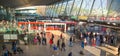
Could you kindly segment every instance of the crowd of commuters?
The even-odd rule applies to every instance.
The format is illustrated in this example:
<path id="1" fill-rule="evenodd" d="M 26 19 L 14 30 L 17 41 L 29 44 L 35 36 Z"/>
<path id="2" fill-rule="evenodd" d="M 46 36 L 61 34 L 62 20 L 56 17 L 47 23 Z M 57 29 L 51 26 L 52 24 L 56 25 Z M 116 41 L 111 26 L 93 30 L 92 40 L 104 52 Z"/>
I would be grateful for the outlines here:
<path id="1" fill-rule="evenodd" d="M 44 32 L 39 32 L 41 33 L 37 33 L 33 39 L 33 44 L 36 45 L 45 45 L 46 47 L 46 45 L 50 46 L 50 47 L 53 51 L 53 55 L 56 54 L 57 56 L 59 50 L 60 51 L 66 51 L 66 46 L 65 37 L 63 37 L 63 34 L 60 34 L 60 35 L 56 42 L 53 40 L 56 40 L 56 36 L 53 34 L 52 33 L 50 38 L 50 36 L 48 37 L 46 37 L 46 33 Z M 69 46 L 72 47 L 73 45 L 73 39 L 74 39 L 72 35 L 69 40 Z M 25 42 L 27 43 L 26 36 L 23 38 L 25 38 Z M 72 55 L 72 53 L 71 51 L 69 55 Z M 48 43 L 47 41 L 48 39 Z M 25 44 L 25 45 L 26 45 L 27 44 Z"/>
<path id="2" fill-rule="evenodd" d="M 100 34 L 100 33 L 93 33 L 93 32 L 89 32 L 89 33 L 81 33 L 79 34 L 80 44 L 81 46 L 84 49 L 84 46 L 86 46 L 86 45 L 94 46 L 95 47 L 95 46 L 106 46 L 106 45 L 113 45 L 114 46 L 116 43 L 117 42 L 117 37 L 115 35 L 112 35 L 112 34 L 111 35 Z M 118 56 L 120 52 L 120 46 L 118 47 Z M 80 51 L 80 54 L 84 54 L 83 51 Z M 71 43 L 71 40 L 70 40 L 70 43 Z M 72 39 L 70 38 L 70 39 Z"/>
<path id="3" fill-rule="evenodd" d="M 66 45 L 67 45 L 65 41 L 65 39 L 61 33 L 58 39 L 57 38 L 57 42 L 58 43 L 54 42 L 54 40 L 56 37 L 53 33 L 50 38 L 50 36 L 49 36 L 48 40 L 49 39 L 47 43 L 47 40 L 46 33 L 44 32 L 40 32 L 42 33 L 38 33 L 34 36 L 33 40 L 33 44 L 35 45 L 39 44 L 40 45 L 49 45 L 51 49 L 53 49 L 54 54 L 56 54 L 58 50 L 59 51 L 66 51 Z M 81 39 L 80 44 L 83 49 L 85 45 L 98 46 L 105 45 L 103 44 L 113 43 L 114 39 L 114 36 L 113 35 L 107 36 L 108 35 L 103 35 L 96 33 L 91 32 L 89 33 L 81 33 L 79 37 L 80 41 Z M 22 53 L 23 53 L 22 50 L 21 49 L 17 47 L 16 42 L 13 42 L 12 44 L 12 48 L 13 54 L 16 54 L 19 49 L 21 52 Z M 71 35 L 69 39 L 68 46 L 71 47 L 75 45 L 73 44 L 75 41 L 75 36 L 73 35 Z M 4 44 L 3 46 L 4 54 L 2 55 L 6 56 L 10 56 L 11 55 L 11 51 L 10 53 Z M 25 44 L 29 43 L 27 41 L 27 36 L 24 37 L 25 43 Z M 118 49 L 118 56 L 120 52 L 120 46 Z M 71 52 L 67 55 L 70 56 L 72 55 L 72 52 Z M 83 54 L 82 50 L 81 52 L 80 50 L 80 54 Z"/>
<path id="4" fill-rule="evenodd" d="M 103 35 L 99 33 L 95 33 L 91 32 L 89 33 L 81 33 L 79 37 L 80 40 L 84 41 L 84 44 L 87 45 L 96 46 L 100 46 L 106 44 L 114 44 L 116 42 L 114 41 L 118 41 L 117 40 L 114 35 Z"/>
<path id="5" fill-rule="evenodd" d="M 34 43 L 32 44 L 36 45 L 38 43 L 39 45 L 43 44 L 41 45 L 47 45 L 47 44 L 46 40 L 47 42 L 46 37 L 46 33 L 42 32 L 41 33 L 37 33 L 35 37 L 34 36 L 33 41 Z"/>

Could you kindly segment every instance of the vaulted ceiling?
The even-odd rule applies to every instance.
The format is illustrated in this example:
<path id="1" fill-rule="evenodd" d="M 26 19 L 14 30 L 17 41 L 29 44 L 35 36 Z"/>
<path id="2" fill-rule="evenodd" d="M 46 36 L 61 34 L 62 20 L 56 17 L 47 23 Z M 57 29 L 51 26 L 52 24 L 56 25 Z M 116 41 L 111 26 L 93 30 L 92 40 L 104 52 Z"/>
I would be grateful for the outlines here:
<path id="1" fill-rule="evenodd" d="M 48 5 L 58 2 L 62 1 L 60 0 L 0 0 L 0 5 L 7 7 L 16 8 L 20 7 L 33 6 L 44 5 Z"/>

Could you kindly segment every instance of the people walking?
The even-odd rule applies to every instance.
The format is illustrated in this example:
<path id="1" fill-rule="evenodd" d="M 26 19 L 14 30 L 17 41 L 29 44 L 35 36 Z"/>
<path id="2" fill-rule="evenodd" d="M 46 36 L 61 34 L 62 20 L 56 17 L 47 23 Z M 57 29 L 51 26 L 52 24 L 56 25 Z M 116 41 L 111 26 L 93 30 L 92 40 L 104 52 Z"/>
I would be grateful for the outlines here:
<path id="1" fill-rule="evenodd" d="M 9 56 L 8 49 L 6 47 L 3 51 L 3 56 Z"/>
<path id="2" fill-rule="evenodd" d="M 40 46 L 41 43 L 41 36 L 40 38 L 39 34 L 37 34 L 37 38 Z"/>
<path id="3" fill-rule="evenodd" d="M 54 34 L 52 34 L 52 39 L 54 39 Z"/>
<path id="4" fill-rule="evenodd" d="M 45 45 L 47 45 L 47 41 L 45 36 L 44 39 Z"/>
<path id="5" fill-rule="evenodd" d="M 12 44 L 12 49 L 14 54 L 16 54 L 17 50 L 16 43 L 15 40 Z"/>
<path id="6" fill-rule="evenodd" d="M 34 44 L 36 45 L 38 41 L 37 37 L 34 37 Z"/>
<path id="7" fill-rule="evenodd" d="M 83 49 L 85 44 L 84 43 L 84 38 L 81 42 L 81 46 Z"/>
<path id="8" fill-rule="evenodd" d="M 63 36 L 61 32 L 60 38 L 61 40 Z"/>
<path id="9" fill-rule="evenodd" d="M 100 36 L 98 34 L 96 37 L 96 45 L 99 46 L 100 46 Z"/>
<path id="10" fill-rule="evenodd" d="M 29 44 L 28 43 L 28 38 L 26 34 L 25 33 L 24 42 L 25 40 L 25 45 Z"/>
<path id="11" fill-rule="evenodd" d="M 65 42 L 63 41 L 61 45 L 61 51 L 65 51 Z"/>
<path id="12" fill-rule="evenodd" d="M 58 48 L 57 47 L 54 43 L 52 47 L 53 49 L 53 55 L 56 55 L 57 53 Z"/>
<path id="13" fill-rule="evenodd" d="M 72 47 L 73 46 L 73 42 L 72 35 L 69 40 L 69 46 Z"/>
<path id="14" fill-rule="evenodd" d="M 49 40 L 50 48 L 51 48 L 53 43 L 53 39 L 52 38 Z"/>
<path id="15" fill-rule="evenodd" d="M 81 46 L 84 50 L 84 44 L 85 46 L 84 41 L 84 39 L 82 39 L 80 45 L 81 43 Z M 80 52 L 80 54 L 84 55 L 84 53 L 81 49 Z"/>

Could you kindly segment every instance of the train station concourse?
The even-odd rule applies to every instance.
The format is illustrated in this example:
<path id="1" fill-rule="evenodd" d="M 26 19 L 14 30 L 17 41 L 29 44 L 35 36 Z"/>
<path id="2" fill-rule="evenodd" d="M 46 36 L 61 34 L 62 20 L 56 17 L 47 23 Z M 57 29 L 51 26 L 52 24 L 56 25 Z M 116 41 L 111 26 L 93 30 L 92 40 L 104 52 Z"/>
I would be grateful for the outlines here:
<path id="1" fill-rule="evenodd" d="M 120 0 L 0 0 L 0 56 L 120 56 L 120 5 Z"/>

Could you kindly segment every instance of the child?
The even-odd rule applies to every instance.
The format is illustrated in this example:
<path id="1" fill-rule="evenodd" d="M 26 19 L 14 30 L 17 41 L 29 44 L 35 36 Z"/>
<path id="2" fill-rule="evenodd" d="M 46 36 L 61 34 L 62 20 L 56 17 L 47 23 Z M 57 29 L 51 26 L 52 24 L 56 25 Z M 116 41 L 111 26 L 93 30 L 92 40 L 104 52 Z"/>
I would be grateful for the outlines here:
<path id="1" fill-rule="evenodd" d="M 34 44 L 37 44 L 38 40 L 37 37 L 34 37 Z"/>
<path id="2" fill-rule="evenodd" d="M 54 43 L 53 48 L 53 53 L 54 55 L 57 54 L 58 47 L 57 49 L 57 47 Z"/>

